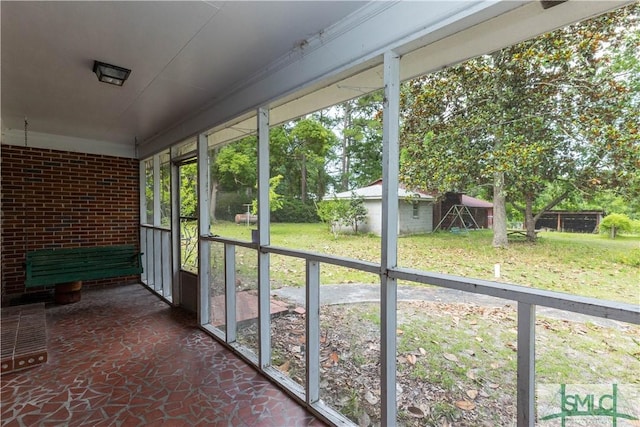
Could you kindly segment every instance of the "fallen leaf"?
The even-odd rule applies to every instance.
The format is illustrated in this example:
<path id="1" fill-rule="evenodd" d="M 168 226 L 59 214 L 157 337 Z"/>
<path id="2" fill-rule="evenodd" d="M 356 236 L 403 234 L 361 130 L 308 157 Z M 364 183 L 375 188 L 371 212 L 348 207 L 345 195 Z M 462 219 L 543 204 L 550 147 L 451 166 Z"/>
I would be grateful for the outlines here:
<path id="1" fill-rule="evenodd" d="M 492 383 L 488 383 L 487 386 L 493 389 L 497 389 L 499 386 L 499 384 Z"/>
<path id="2" fill-rule="evenodd" d="M 415 365 L 417 360 L 417 357 L 415 355 L 411 354 L 410 354 L 406 356 L 407 361 L 412 365 Z"/>
<path id="3" fill-rule="evenodd" d="M 442 356 L 446 359 L 453 362 L 458 362 L 458 358 L 454 354 L 446 353 Z"/>
<path id="4" fill-rule="evenodd" d="M 371 391 L 367 390 L 367 391 L 365 394 L 365 398 L 369 404 L 373 405 L 377 404 L 379 400 Z"/>
<path id="5" fill-rule="evenodd" d="M 397 335 L 403 335 L 404 331 L 400 329 L 396 329 L 398 330 L 396 331 Z"/>
<path id="6" fill-rule="evenodd" d="M 286 374 L 288 374 L 288 373 L 290 366 L 290 361 L 287 361 L 282 364 L 283 365 L 278 366 L 278 369 L 282 372 Z"/>
<path id="7" fill-rule="evenodd" d="M 490 365 L 492 369 L 497 369 L 501 366 L 500 365 L 499 363 L 494 363 L 496 362 L 493 363 Z"/>
<path id="8" fill-rule="evenodd" d="M 455 406 L 462 410 L 469 411 L 473 410 L 476 406 L 473 402 L 465 400 L 460 400 L 462 401 L 457 401 L 455 402 Z"/>
<path id="9" fill-rule="evenodd" d="M 484 340 L 480 337 L 475 337 L 476 341 L 480 342 L 481 344 L 483 341 Z"/>
<path id="10" fill-rule="evenodd" d="M 368 414 L 367 414 L 364 410 L 358 419 L 358 425 L 361 426 L 367 426 L 371 425 L 371 419 Z"/>
<path id="11" fill-rule="evenodd" d="M 425 416 L 424 412 L 419 408 L 414 406 L 411 406 L 407 408 L 407 411 L 413 416 L 419 418 L 421 418 Z"/>
<path id="12" fill-rule="evenodd" d="M 474 380 L 476 379 L 476 376 L 474 372 L 472 371 L 467 371 L 466 374 L 467 378 Z"/>
<path id="13" fill-rule="evenodd" d="M 419 350 L 420 354 L 424 356 L 428 353 L 427 352 L 424 348 L 420 347 Z"/>
<path id="14" fill-rule="evenodd" d="M 339 360 L 339 356 L 337 352 L 333 351 L 329 356 L 329 359 L 334 363 L 332 364 L 337 365 Z"/>
<path id="15" fill-rule="evenodd" d="M 478 395 L 478 390 L 472 389 L 470 389 L 466 391 L 466 395 L 472 400 L 475 400 Z"/>

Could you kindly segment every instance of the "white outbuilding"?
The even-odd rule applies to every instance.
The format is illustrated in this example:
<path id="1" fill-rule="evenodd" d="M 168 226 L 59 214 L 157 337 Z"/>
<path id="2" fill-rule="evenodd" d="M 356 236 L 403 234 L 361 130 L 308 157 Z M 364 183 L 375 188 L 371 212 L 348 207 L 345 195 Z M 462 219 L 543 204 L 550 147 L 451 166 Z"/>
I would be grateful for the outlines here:
<path id="1" fill-rule="evenodd" d="M 435 198 L 431 195 L 419 192 L 413 191 L 400 187 L 398 191 L 398 233 L 402 235 L 428 233 L 433 230 L 433 210 Z M 340 199 L 351 199 L 352 193 L 363 199 L 367 212 L 366 223 L 357 225 L 359 231 L 381 235 L 382 231 L 382 180 L 380 179 L 367 186 L 329 196 L 324 199 L 329 200 L 333 198 Z M 350 230 L 344 227 L 344 231 Z"/>

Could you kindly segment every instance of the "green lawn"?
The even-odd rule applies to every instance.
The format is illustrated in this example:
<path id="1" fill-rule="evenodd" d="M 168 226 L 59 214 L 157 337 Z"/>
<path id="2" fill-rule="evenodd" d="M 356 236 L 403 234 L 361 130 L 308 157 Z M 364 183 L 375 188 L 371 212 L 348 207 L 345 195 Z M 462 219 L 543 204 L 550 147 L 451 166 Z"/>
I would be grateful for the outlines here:
<path id="1" fill-rule="evenodd" d="M 516 406 L 517 316 L 514 303 L 497 308 L 472 304 L 451 304 L 431 302 L 398 302 L 398 336 L 397 381 L 403 391 L 398 397 L 400 422 L 405 426 L 456 425 L 512 425 Z M 399 265 L 430 271 L 505 282 L 636 304 L 640 303 L 640 237 L 621 236 L 614 240 L 597 235 L 544 232 L 534 244 L 518 239 L 512 240 L 509 249 L 496 249 L 491 246 L 491 231 L 478 231 L 465 234 L 439 233 L 399 238 Z M 536 381 L 540 384 L 574 383 L 639 384 L 637 375 L 640 358 L 640 328 L 635 326 L 603 327 L 592 321 L 573 322 L 540 315 L 536 317 Z M 357 423 L 364 414 L 379 423 L 379 405 L 373 404 L 371 392 L 377 391 L 379 375 L 380 321 L 378 304 L 361 303 L 321 307 L 321 355 L 325 361 L 335 354 L 335 366 L 321 364 L 322 398 Z M 341 235 L 336 240 L 323 224 L 271 224 L 271 245 L 379 262 L 381 239 L 371 235 Z M 276 365 L 294 378 L 304 372 L 297 336 L 287 338 L 289 333 L 305 331 L 302 317 L 291 315 L 274 319 L 272 342 Z M 271 276 L 274 286 L 305 286 L 305 264 L 302 259 L 271 255 Z M 324 264 L 321 268 L 321 283 L 375 283 L 380 279 L 375 275 Z M 212 232 L 226 237 L 250 241 L 250 227 L 224 223 L 212 227 Z M 255 259 L 250 259 L 252 268 L 239 262 L 238 273 L 255 278 Z M 494 279 L 494 265 L 501 265 L 501 279 Z M 474 410 L 460 409 L 460 402 L 474 405 Z M 417 419 L 416 410 L 427 415 Z"/>
<path id="2" fill-rule="evenodd" d="M 537 243 L 528 243 L 521 239 L 513 239 L 508 249 L 496 249 L 491 246 L 491 232 L 486 230 L 459 234 L 443 232 L 431 234 L 401 237 L 398 244 L 399 248 L 398 266 L 421 269 L 428 271 L 504 282 L 610 300 L 640 304 L 640 236 L 620 236 L 614 240 L 601 235 L 570 233 L 546 232 L 540 233 Z M 375 262 L 379 262 L 381 239 L 376 235 L 340 235 L 336 240 L 324 224 L 282 224 L 276 223 L 271 225 L 271 245 L 286 247 L 342 256 Z M 280 285 L 300 285 L 304 283 L 304 269 L 302 264 L 289 258 L 278 256 L 272 256 L 272 279 Z M 358 271 L 323 265 L 323 283 L 377 282 L 376 276 Z M 250 240 L 250 227 L 228 223 L 220 223 L 212 227 L 212 232 L 227 237 Z M 501 275 L 499 279 L 494 278 L 494 264 L 500 264 Z"/>

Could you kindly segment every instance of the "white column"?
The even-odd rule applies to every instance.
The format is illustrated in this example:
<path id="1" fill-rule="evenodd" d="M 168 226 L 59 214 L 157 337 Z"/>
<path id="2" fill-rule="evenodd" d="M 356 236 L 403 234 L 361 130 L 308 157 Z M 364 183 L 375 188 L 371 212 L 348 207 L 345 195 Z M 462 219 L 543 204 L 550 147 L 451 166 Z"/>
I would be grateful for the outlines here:
<path id="1" fill-rule="evenodd" d="M 146 160 L 139 161 L 139 167 L 140 209 L 139 213 L 140 217 L 140 224 L 146 224 L 146 181 Z M 146 232 L 146 228 L 140 227 L 140 235 L 139 239 L 140 249 L 142 253 L 142 258 L 143 272 L 141 276 L 142 282 L 146 284 L 148 283 L 147 275 L 149 274 L 147 266 L 147 260 L 149 250 L 147 246 Z"/>
<path id="2" fill-rule="evenodd" d="M 399 147 L 399 128 L 400 66 L 399 55 L 392 51 L 384 53 L 384 87 L 383 120 L 383 201 L 382 205 L 381 304 L 381 379 L 382 406 L 381 424 L 387 426 L 395 426 L 397 410 L 396 395 L 396 380 L 397 280 L 388 276 L 388 270 L 397 266 L 398 199 Z"/>
<path id="3" fill-rule="evenodd" d="M 235 245 L 225 244 L 224 246 L 225 278 L 225 305 L 226 309 L 225 313 L 226 319 L 225 326 L 226 324 L 225 337 L 227 343 L 234 343 L 237 339 L 237 328 L 236 305 L 236 289 L 235 285 L 236 281 L 235 268 Z"/>
<path id="4" fill-rule="evenodd" d="M 320 379 L 320 372 L 319 368 L 320 360 L 320 324 L 320 306 L 319 302 L 320 296 L 320 264 L 316 261 L 307 260 L 306 265 L 306 361 L 307 366 L 306 373 L 306 403 L 311 404 L 316 403 L 320 397 L 319 385 Z"/>
<path id="5" fill-rule="evenodd" d="M 172 255 L 171 259 L 172 267 L 172 303 L 178 307 L 181 303 L 180 280 L 180 248 L 181 244 L 180 239 L 180 201 L 179 168 L 172 160 L 171 165 L 171 202 L 172 206 L 171 213 L 171 227 Z M 178 147 L 171 147 L 171 160 L 175 157 L 175 151 Z M 168 260 L 161 260 L 165 262 Z"/>
<path id="6" fill-rule="evenodd" d="M 160 154 L 153 155 L 153 223 L 154 227 L 158 227 L 161 225 L 161 167 Z M 153 258 L 153 271 L 148 272 L 152 275 L 153 287 L 155 291 L 161 293 L 163 288 L 162 283 L 162 260 L 158 259 L 162 251 L 162 244 L 159 230 L 154 228 L 153 233 L 153 251 L 151 255 Z"/>
<path id="7" fill-rule="evenodd" d="M 535 307 L 537 306 L 528 303 L 518 302 L 517 355 L 517 425 L 520 427 L 534 427 L 535 415 Z"/>
<path id="8" fill-rule="evenodd" d="M 262 107 L 257 110 L 258 150 L 258 251 L 259 321 L 259 361 L 260 369 L 270 365 L 271 350 L 270 331 L 270 289 L 269 266 L 269 254 L 261 252 L 260 247 L 270 245 L 269 173 L 269 108 Z"/>
<path id="9" fill-rule="evenodd" d="M 198 185 L 198 230 L 199 228 L 198 239 L 199 250 L 198 257 L 198 279 L 199 287 L 197 304 L 199 324 L 204 325 L 210 323 L 210 243 L 200 237 L 209 235 L 210 220 L 209 215 L 209 169 L 208 146 L 208 137 L 204 134 L 199 134 L 197 142 L 197 159 L 198 165 L 197 169 Z"/>
<path id="10" fill-rule="evenodd" d="M 160 154 L 153 155 L 153 224 L 156 228 L 161 225 L 161 175 Z"/>

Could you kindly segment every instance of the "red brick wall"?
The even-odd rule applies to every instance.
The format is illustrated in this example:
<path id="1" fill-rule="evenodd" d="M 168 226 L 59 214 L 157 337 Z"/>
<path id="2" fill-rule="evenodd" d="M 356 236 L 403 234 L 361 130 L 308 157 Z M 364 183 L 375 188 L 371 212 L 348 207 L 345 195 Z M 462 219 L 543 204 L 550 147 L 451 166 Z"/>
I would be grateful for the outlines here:
<path id="1" fill-rule="evenodd" d="M 64 247 L 99 246 L 117 244 L 133 244 L 139 247 L 139 162 L 134 159 L 31 148 L 2 144 L 0 154 L 2 206 L 2 239 L 1 248 L 2 270 L 1 275 L 3 304 L 25 292 L 24 282 L 25 276 L 23 264 L 27 250 Z M 85 286 L 92 286 L 137 281 L 138 277 L 134 277 L 85 282 Z"/>

